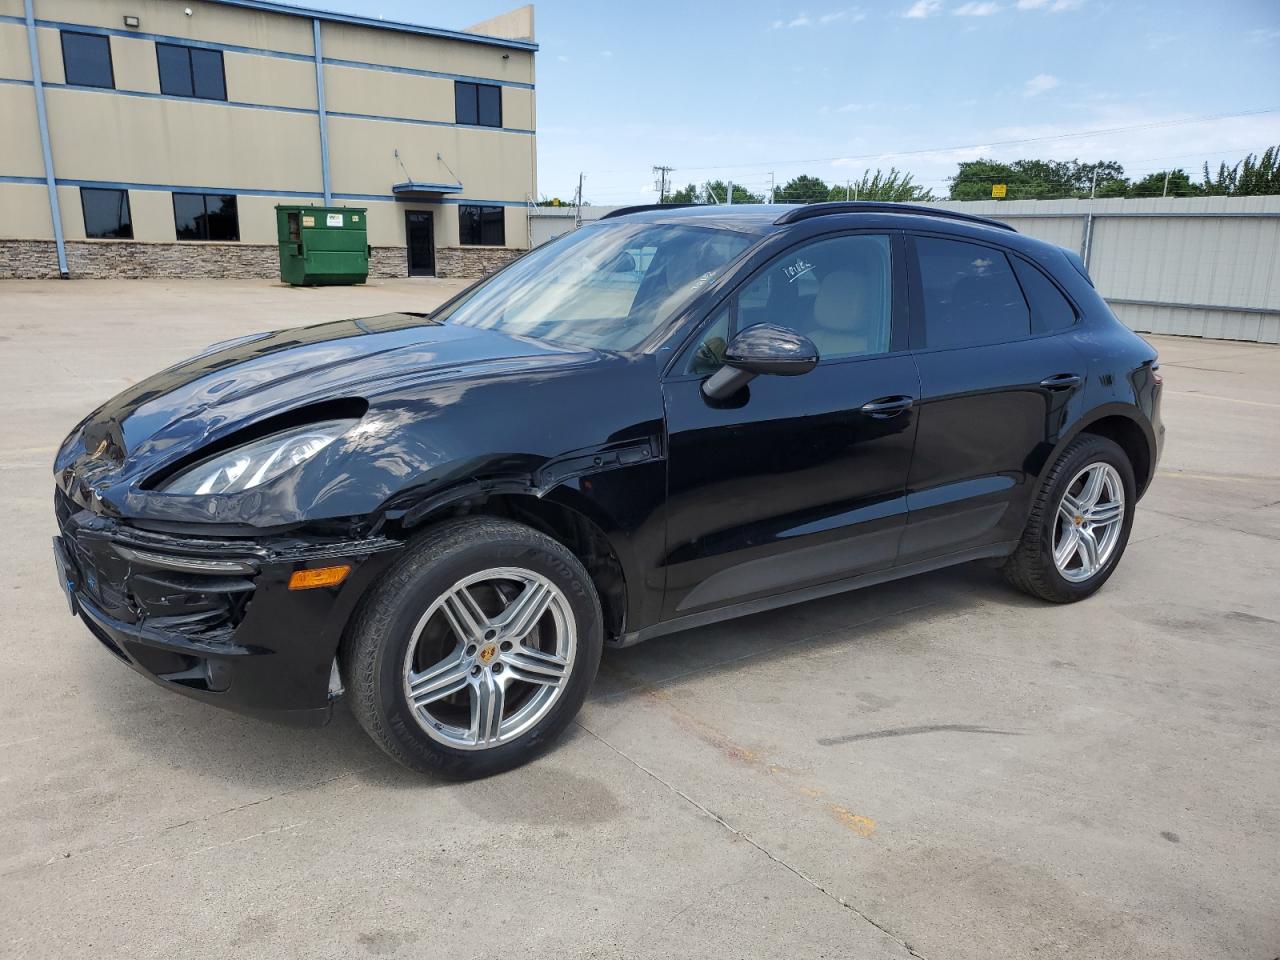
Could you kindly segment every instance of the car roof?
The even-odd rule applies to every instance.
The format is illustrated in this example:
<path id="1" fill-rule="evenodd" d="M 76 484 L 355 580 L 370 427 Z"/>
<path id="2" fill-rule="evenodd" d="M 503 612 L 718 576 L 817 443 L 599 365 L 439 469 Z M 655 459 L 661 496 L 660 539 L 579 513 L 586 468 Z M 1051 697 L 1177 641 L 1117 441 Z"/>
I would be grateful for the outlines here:
<path id="1" fill-rule="evenodd" d="M 1018 232 L 1006 223 L 957 211 L 915 204 L 853 201 L 808 204 L 670 204 L 624 207 L 609 212 L 597 222 L 617 220 L 667 224 L 688 224 L 753 233 L 762 236 L 788 229 L 792 225 L 817 220 L 830 221 L 833 225 L 926 231 L 992 242 L 1017 249 L 1041 260 L 1046 254 L 1061 255 L 1061 248 Z"/>

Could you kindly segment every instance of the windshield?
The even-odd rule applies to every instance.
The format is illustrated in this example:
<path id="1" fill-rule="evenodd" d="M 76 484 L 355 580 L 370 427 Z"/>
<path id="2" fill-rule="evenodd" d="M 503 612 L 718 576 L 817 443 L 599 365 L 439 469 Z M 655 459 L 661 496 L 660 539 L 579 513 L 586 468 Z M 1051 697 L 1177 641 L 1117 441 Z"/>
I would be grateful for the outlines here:
<path id="1" fill-rule="evenodd" d="M 635 347 L 673 316 L 677 310 L 758 238 L 718 227 L 623 222 L 590 225 L 527 254 L 434 320 L 578 346 L 624 351 Z"/>

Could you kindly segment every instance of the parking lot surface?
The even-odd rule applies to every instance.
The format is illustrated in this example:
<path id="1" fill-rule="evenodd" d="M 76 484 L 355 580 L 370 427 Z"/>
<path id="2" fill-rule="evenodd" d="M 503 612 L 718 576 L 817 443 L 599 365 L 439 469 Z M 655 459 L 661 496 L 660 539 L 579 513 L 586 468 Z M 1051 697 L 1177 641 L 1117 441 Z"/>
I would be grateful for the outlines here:
<path id="1" fill-rule="evenodd" d="M 358 288 L 296 289 L 258 282 L 0 282 L 0 493 L 6 578 L 0 593 L 0 956 L 472 957 L 1237 958 L 1272 960 L 1280 949 L 1280 348 L 1156 337 L 1165 375 L 1166 453 L 1119 570 L 1098 596 L 1076 606 L 1049 606 L 1012 591 L 991 567 L 967 566 L 607 652 L 592 696 L 564 742 L 534 765 L 480 783 L 444 785 L 401 769 L 369 742 L 343 708 L 325 730 L 295 731 L 226 713 L 164 691 L 115 662 L 68 613 L 54 579 L 51 457 L 63 435 L 86 412 L 128 384 L 215 341 L 272 327 L 434 306 L 461 285 L 450 281 L 385 281 Z"/>

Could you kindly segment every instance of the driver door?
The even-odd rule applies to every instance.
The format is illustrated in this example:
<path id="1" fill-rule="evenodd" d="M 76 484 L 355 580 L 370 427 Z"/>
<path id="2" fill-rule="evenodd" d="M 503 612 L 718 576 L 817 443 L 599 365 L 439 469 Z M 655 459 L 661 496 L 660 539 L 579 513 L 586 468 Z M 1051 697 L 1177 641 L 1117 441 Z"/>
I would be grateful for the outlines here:
<path id="1" fill-rule="evenodd" d="M 664 619 L 680 617 L 881 570 L 894 565 L 906 516 L 905 491 L 915 436 L 919 375 L 907 347 L 906 275 L 901 234 L 882 232 L 829 236 L 802 243 L 762 266 L 715 312 L 664 383 L 668 452 L 668 506 Z M 765 321 L 797 330 L 813 340 L 822 359 L 812 372 L 798 377 L 759 376 L 727 401 L 708 400 L 700 389 L 735 331 Z"/>

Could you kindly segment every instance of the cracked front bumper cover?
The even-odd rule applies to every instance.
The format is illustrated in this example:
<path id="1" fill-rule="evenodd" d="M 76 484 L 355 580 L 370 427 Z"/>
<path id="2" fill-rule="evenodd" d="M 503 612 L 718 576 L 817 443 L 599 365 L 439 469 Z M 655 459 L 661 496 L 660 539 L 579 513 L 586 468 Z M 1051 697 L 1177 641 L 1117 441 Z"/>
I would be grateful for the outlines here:
<path id="1" fill-rule="evenodd" d="M 168 689 L 233 710 L 300 725 L 319 725 L 327 721 L 340 690 L 332 681 L 334 660 L 344 629 L 365 590 L 397 555 L 403 543 L 388 538 L 328 539 L 295 535 L 251 540 L 157 534 L 84 511 L 59 514 L 60 536 L 53 541 L 59 577 L 72 609 L 106 648 L 134 669 Z M 294 571 L 349 562 L 353 572 L 337 587 L 290 591 L 287 584 Z"/>

